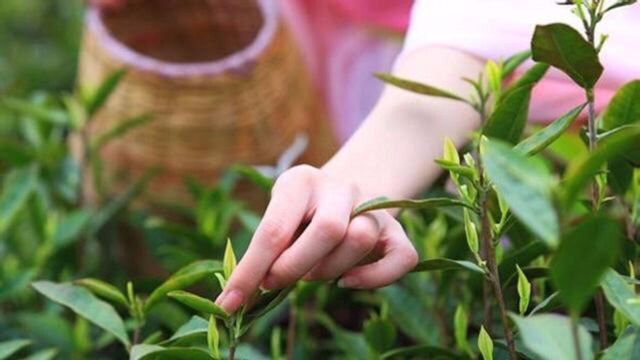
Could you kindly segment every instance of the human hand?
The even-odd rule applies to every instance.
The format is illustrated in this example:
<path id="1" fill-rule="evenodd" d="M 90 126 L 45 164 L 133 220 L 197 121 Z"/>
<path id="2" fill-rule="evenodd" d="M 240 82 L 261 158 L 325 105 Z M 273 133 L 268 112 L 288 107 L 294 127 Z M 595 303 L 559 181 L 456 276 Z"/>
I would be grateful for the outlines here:
<path id="1" fill-rule="evenodd" d="M 278 178 L 273 188 L 271 201 L 245 255 L 237 266 L 216 303 L 228 312 L 233 313 L 255 293 L 261 285 L 265 289 L 283 288 L 303 278 L 307 280 L 328 280 L 340 278 L 337 286 L 360 289 L 381 287 L 394 282 L 414 267 L 418 261 L 418 255 L 398 222 L 387 211 L 378 211 L 350 218 L 353 208 L 366 199 L 355 186 L 345 183 L 321 170 L 308 166 L 298 166 L 287 171 Z M 373 252 L 379 255 L 379 260 L 361 266 L 360 262 Z"/>
<path id="2" fill-rule="evenodd" d="M 128 0 L 89 0 L 90 4 L 104 10 L 117 10 L 122 8 L 126 5 L 127 1 Z"/>

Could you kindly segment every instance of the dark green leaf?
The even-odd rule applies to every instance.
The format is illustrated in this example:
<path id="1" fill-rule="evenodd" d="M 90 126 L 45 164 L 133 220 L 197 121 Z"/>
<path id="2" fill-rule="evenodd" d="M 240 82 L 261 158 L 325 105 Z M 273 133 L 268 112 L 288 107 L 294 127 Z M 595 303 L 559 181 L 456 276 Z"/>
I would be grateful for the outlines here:
<path id="1" fill-rule="evenodd" d="M 544 63 L 537 63 L 530 68 L 510 85 L 506 91 L 505 95 L 518 89 L 525 86 L 532 86 L 537 84 L 546 74 L 550 66 Z"/>
<path id="2" fill-rule="evenodd" d="M 380 360 L 394 360 L 417 359 L 432 359 L 436 360 L 453 359 L 469 359 L 469 357 L 457 354 L 448 349 L 425 345 L 421 345 L 417 346 L 413 346 L 391 350 L 383 354 L 380 358 Z"/>
<path id="3" fill-rule="evenodd" d="M 208 330 L 208 321 L 200 316 L 193 316 L 189 321 L 181 326 L 171 337 L 168 341 L 174 341 L 186 337 L 197 334 L 206 334 Z"/>
<path id="4" fill-rule="evenodd" d="M 586 103 L 571 110 L 541 130 L 520 142 L 515 148 L 517 150 L 528 155 L 533 155 L 543 150 L 561 136 L 576 120 L 586 105 Z"/>
<path id="5" fill-rule="evenodd" d="M 96 90 L 94 94 L 86 101 L 86 106 L 87 112 L 89 116 L 93 116 L 104 104 L 108 99 L 116 88 L 126 73 L 126 69 L 121 69 L 114 72 L 107 77 L 100 85 Z"/>
<path id="6" fill-rule="evenodd" d="M 559 293 L 559 297 L 570 310 L 576 315 L 582 311 L 592 295 L 606 270 L 615 261 L 620 248 L 620 230 L 616 222 L 603 217 L 592 217 L 562 235 L 560 245 L 550 264 L 550 275 Z"/>
<path id="7" fill-rule="evenodd" d="M 252 305 L 246 313 L 244 317 L 246 325 L 250 325 L 251 322 L 260 317 L 264 315 L 273 309 L 285 300 L 289 294 L 296 286 L 290 286 L 284 289 L 269 291 L 261 294 L 258 299 L 256 303 Z"/>
<path id="8" fill-rule="evenodd" d="M 188 265 L 179 270 L 152 292 L 146 301 L 144 307 L 145 311 L 149 311 L 152 307 L 164 298 L 166 294 L 172 291 L 184 289 L 197 283 L 207 278 L 212 278 L 216 272 L 222 272 L 222 266 L 221 262 L 212 260 L 201 260 Z"/>
<path id="9" fill-rule="evenodd" d="M 34 190 L 36 186 L 36 180 L 37 172 L 34 167 L 27 167 L 11 171 L 5 180 L 0 199 L 0 233 L 4 232 L 12 223 L 15 217 L 26 205 L 30 195 Z"/>
<path id="10" fill-rule="evenodd" d="M 567 170 L 563 187 L 564 189 L 564 203 L 567 208 L 571 206 L 576 200 L 586 185 L 590 183 L 595 175 L 599 172 L 607 161 L 623 155 L 629 151 L 635 148 L 640 140 L 640 126 L 632 126 L 625 131 L 617 132 L 599 142 L 598 146 L 595 151 L 577 161 Z"/>
<path id="11" fill-rule="evenodd" d="M 430 259 L 421 261 L 411 272 L 423 272 L 443 270 L 465 270 L 475 272 L 480 274 L 484 274 L 484 270 L 474 263 L 469 261 L 459 260 L 454 260 L 443 258 L 439 258 L 435 259 Z"/>
<path id="12" fill-rule="evenodd" d="M 640 359 L 640 328 L 633 326 L 629 326 L 620 336 L 612 346 L 605 350 L 604 354 L 601 358 L 601 360 L 633 360 Z"/>
<path id="13" fill-rule="evenodd" d="M 516 272 L 516 264 L 528 264 L 536 258 L 549 252 L 549 248 L 544 242 L 538 241 L 534 241 L 522 247 L 506 253 L 502 261 L 499 266 L 499 273 L 501 278 L 507 278 Z"/>
<path id="14" fill-rule="evenodd" d="M 528 280 L 533 280 L 546 277 L 548 274 L 548 269 L 544 267 L 526 267 L 521 269 L 524 274 Z M 518 277 L 518 272 L 511 274 L 503 283 L 503 287 L 507 287 L 516 284 Z"/>
<path id="15" fill-rule="evenodd" d="M 526 50 L 513 55 L 505 60 L 503 64 L 502 71 L 502 76 L 504 81 L 508 77 L 521 65 L 531 57 L 531 50 Z"/>
<path id="16" fill-rule="evenodd" d="M 87 289 L 96 295 L 104 299 L 120 305 L 125 308 L 129 308 L 129 304 L 125 296 L 119 289 L 112 285 L 101 280 L 92 278 L 85 278 L 74 281 L 74 284 L 81 286 Z"/>
<path id="17" fill-rule="evenodd" d="M 54 348 L 48 348 L 50 349 L 45 349 L 35 353 L 23 359 L 24 360 L 51 360 L 55 358 L 58 354 L 58 350 Z"/>
<path id="18" fill-rule="evenodd" d="M 31 148 L 24 144 L 12 139 L 3 138 L 5 139 L 0 139 L 0 161 L 4 162 L 9 165 L 16 167 L 24 166 L 34 159 L 35 151 Z"/>
<path id="19" fill-rule="evenodd" d="M 31 340 L 21 339 L 19 340 L 12 340 L 0 342 L 0 360 L 8 359 L 9 357 L 23 348 L 31 344 Z"/>
<path id="20" fill-rule="evenodd" d="M 264 175 L 259 171 L 255 167 L 246 165 L 236 165 L 232 167 L 232 170 L 240 174 L 252 182 L 266 192 L 270 192 L 274 184 L 275 180 Z"/>
<path id="21" fill-rule="evenodd" d="M 610 102 L 604 113 L 602 121 L 604 130 L 611 130 L 625 125 L 629 125 L 640 122 L 640 80 L 635 80 L 626 84 L 620 88 Z"/>
<path id="22" fill-rule="evenodd" d="M 511 316 L 517 327 L 524 345 L 530 352 L 536 355 L 542 360 L 576 359 L 575 346 L 574 348 L 571 327 L 571 320 L 567 317 L 554 314 L 546 314 L 531 316 L 526 318 L 511 314 Z M 594 356 L 592 348 L 592 340 L 591 336 L 583 326 L 578 325 L 578 341 L 583 360 L 592 360 Z"/>
<path id="23" fill-rule="evenodd" d="M 142 115 L 120 121 L 111 128 L 94 138 L 91 143 L 92 151 L 97 152 L 103 147 L 113 140 L 122 137 L 130 131 L 150 122 L 154 118 L 150 115 Z"/>
<path id="24" fill-rule="evenodd" d="M 607 183 L 611 189 L 615 194 L 623 196 L 627 191 L 632 183 L 633 177 L 634 167 L 628 162 L 626 158 L 617 158 L 609 161 L 607 167 Z"/>
<path id="25" fill-rule="evenodd" d="M 377 73 L 376 77 L 387 83 L 395 86 L 405 90 L 424 95 L 440 97 L 466 102 L 465 99 L 448 91 L 441 89 L 425 84 L 420 83 L 405 79 L 399 78 L 389 74 Z"/>
<path id="26" fill-rule="evenodd" d="M 88 209 L 78 209 L 66 215 L 58 225 L 53 237 L 53 243 L 55 248 L 61 248 L 68 245 L 79 237 L 80 235 L 86 228 L 92 215 L 92 211 Z"/>
<path id="27" fill-rule="evenodd" d="M 543 62 L 551 65 L 563 71 L 573 79 L 579 85 L 584 88 L 592 88 L 596 83 L 603 72 L 603 68 L 599 61 L 595 48 L 584 39 L 579 32 L 565 24 L 555 23 L 553 24 L 536 26 L 532 41 L 532 56 L 535 61 Z"/>
<path id="28" fill-rule="evenodd" d="M 20 114 L 25 115 L 39 121 L 42 121 L 58 125 L 67 125 L 67 119 L 63 111 L 48 109 L 44 106 L 20 99 L 14 98 L 4 98 L 2 102 L 6 107 Z"/>
<path id="29" fill-rule="evenodd" d="M 168 292 L 167 296 L 172 298 L 196 310 L 209 315 L 213 315 L 223 320 L 227 320 L 229 316 L 223 309 L 218 306 L 212 301 L 194 294 L 179 290 Z"/>
<path id="30" fill-rule="evenodd" d="M 213 359 L 206 350 L 193 347 L 167 348 L 157 345 L 140 344 L 132 347 L 129 359 L 132 360 L 211 360 Z"/>
<path id="31" fill-rule="evenodd" d="M 474 210 L 472 206 L 462 201 L 451 198 L 430 198 L 419 200 L 412 200 L 408 199 L 402 200 L 389 200 L 383 197 L 381 197 L 362 203 L 353 210 L 351 217 L 353 218 L 366 212 L 383 209 L 399 208 L 406 209 L 433 209 L 441 207 L 461 206 L 470 208 Z"/>
<path id="32" fill-rule="evenodd" d="M 75 313 L 115 336 L 119 340 L 128 348 L 130 344 L 124 324 L 121 318 L 111 305 L 97 298 L 86 289 L 66 283 L 58 284 L 46 281 L 41 281 L 31 284 L 36 290 L 50 299 L 73 310 Z"/>
<path id="33" fill-rule="evenodd" d="M 371 319 L 365 322 L 363 331 L 365 339 L 370 347 L 378 353 L 382 353 L 390 349 L 394 344 L 396 337 L 396 330 L 392 323 L 388 320 L 385 320 L 378 317 L 377 318 Z"/>
<path id="34" fill-rule="evenodd" d="M 609 303 L 620 312 L 632 323 L 637 326 L 640 326 L 640 307 L 636 304 L 629 303 L 630 300 L 638 298 L 635 293 L 631 288 L 627 281 L 623 277 L 610 268 L 605 274 L 601 284 L 603 291 Z"/>
<path id="35" fill-rule="evenodd" d="M 557 244 L 559 228 L 557 216 L 551 200 L 551 188 L 553 184 L 553 180 L 547 169 L 539 166 L 524 155 L 514 150 L 507 144 L 495 141 L 488 141 L 483 144 L 482 157 L 488 178 L 492 181 L 509 206 L 513 214 L 533 233 L 552 247 Z"/>
<path id="36" fill-rule="evenodd" d="M 532 87 L 531 85 L 525 85 L 507 93 L 500 101 L 484 126 L 482 131 L 485 136 L 502 140 L 512 143 L 515 143 L 519 141 L 528 118 L 528 113 Z"/>
<path id="37" fill-rule="evenodd" d="M 423 325 L 426 323 L 435 323 L 436 321 L 431 312 L 426 309 L 421 299 L 404 288 L 399 285 L 391 285 L 377 290 L 377 293 L 389 304 L 389 318 L 392 319 L 401 331 L 408 336 L 422 343 L 432 344 L 437 342 L 438 338 L 438 330 L 434 327 L 427 327 Z"/>

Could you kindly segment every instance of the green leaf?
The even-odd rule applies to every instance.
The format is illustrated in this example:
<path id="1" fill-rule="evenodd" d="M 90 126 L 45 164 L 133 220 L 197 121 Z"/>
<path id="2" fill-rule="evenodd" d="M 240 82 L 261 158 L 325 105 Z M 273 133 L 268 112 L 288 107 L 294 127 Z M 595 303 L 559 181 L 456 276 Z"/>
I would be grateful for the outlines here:
<path id="1" fill-rule="evenodd" d="M 437 323 L 431 312 L 428 311 L 421 299 L 404 288 L 398 285 L 390 285 L 376 291 L 389 306 L 389 317 L 398 327 L 398 329 L 411 338 L 422 343 L 432 344 L 438 342 L 438 330 L 434 327 L 429 327 L 423 326 L 427 323 Z"/>
<path id="2" fill-rule="evenodd" d="M 615 343 L 605 350 L 604 354 L 599 360 L 631 360 L 640 359 L 640 328 L 632 326 L 629 326 L 618 338 Z"/>
<path id="3" fill-rule="evenodd" d="M 611 100 L 604 113 L 602 121 L 603 127 L 606 130 L 611 130 L 622 126 L 640 122 L 640 80 L 635 80 L 626 84 L 618 90 L 614 97 Z"/>
<path id="4" fill-rule="evenodd" d="M 492 60 L 488 60 L 486 64 L 485 69 L 485 73 L 488 80 L 489 87 L 494 94 L 499 94 L 501 90 L 502 84 L 502 67 Z"/>
<path id="5" fill-rule="evenodd" d="M 87 289 L 96 295 L 112 302 L 120 305 L 128 309 L 129 305 L 126 297 L 119 289 L 112 285 L 101 280 L 92 278 L 85 278 L 74 281 L 74 284 L 83 287 Z"/>
<path id="6" fill-rule="evenodd" d="M 295 284 L 286 288 L 261 293 L 258 299 L 246 312 L 243 318 L 243 327 L 242 332 L 246 331 L 252 324 L 255 320 L 266 314 L 284 301 L 295 287 Z"/>
<path id="7" fill-rule="evenodd" d="M 518 265 L 517 267 L 518 279 L 517 286 L 517 290 L 519 297 L 519 311 L 522 316 L 528 308 L 531 296 L 531 284 L 522 270 Z"/>
<path id="8" fill-rule="evenodd" d="M 181 290 L 171 291 L 166 295 L 196 310 L 206 314 L 213 315 L 223 320 L 227 320 L 229 316 L 223 309 L 218 306 L 212 301 L 194 294 L 190 293 Z"/>
<path id="9" fill-rule="evenodd" d="M 519 331 L 524 347 L 537 356 L 542 360 L 577 359 L 574 346 L 571 328 L 571 321 L 568 317 L 554 314 L 543 314 L 524 318 L 516 315 L 511 316 Z M 591 336 L 583 326 L 577 324 L 578 342 L 583 360 L 590 360 L 594 358 L 594 354 L 592 348 L 592 340 Z"/>
<path id="10" fill-rule="evenodd" d="M 381 197 L 370 200 L 359 205 L 353 210 L 351 217 L 353 218 L 366 212 L 383 209 L 399 208 L 406 209 L 414 208 L 415 209 L 433 209 L 443 207 L 461 206 L 470 208 L 474 210 L 472 206 L 462 201 L 451 198 L 430 198 L 419 200 L 403 199 L 405 200 L 389 200 L 384 197 Z"/>
<path id="11" fill-rule="evenodd" d="M 421 261 L 411 272 L 422 272 L 435 271 L 444 270 L 442 271 L 451 270 L 465 270 L 478 273 L 480 274 L 484 274 L 484 270 L 474 263 L 469 261 L 459 260 L 455 260 L 444 258 L 437 258 L 433 259 L 429 259 Z"/>
<path id="12" fill-rule="evenodd" d="M 405 90 L 424 95 L 447 98 L 464 102 L 468 102 L 465 99 L 448 91 L 444 90 L 425 84 L 397 77 L 389 74 L 378 73 L 374 76 L 385 82 Z"/>
<path id="13" fill-rule="evenodd" d="M 577 84 L 586 89 L 594 86 L 603 72 L 603 68 L 599 61 L 597 53 L 593 46 L 586 41 L 579 32 L 565 24 L 555 23 L 553 24 L 536 26 L 532 41 L 532 54 L 533 60 L 549 64 L 563 71 L 574 80 Z"/>
<path id="14" fill-rule="evenodd" d="M 172 291 L 184 289 L 212 276 L 215 272 L 222 272 L 222 265 L 219 261 L 209 260 L 200 260 L 192 263 L 180 269 L 154 290 L 147 299 L 144 306 L 145 313 L 147 312 L 154 306 L 164 298 L 166 294 Z"/>
<path id="15" fill-rule="evenodd" d="M 606 270 L 616 259 L 620 246 L 620 231 L 616 222 L 606 218 L 597 216 L 589 219 L 578 225 L 562 235 L 560 245 L 550 264 L 550 272 L 551 278 L 559 292 L 559 297 L 575 315 L 581 312 L 595 290 Z"/>
<path id="16" fill-rule="evenodd" d="M 31 344 L 31 340 L 21 339 L 16 340 L 12 340 L 0 342 L 0 360 L 8 359 L 10 356 L 19 351 L 23 348 Z"/>
<path id="17" fill-rule="evenodd" d="M 216 318 L 212 314 L 209 318 L 207 342 L 210 354 L 215 359 L 220 359 L 219 339 L 220 339 L 216 323 Z"/>
<path id="18" fill-rule="evenodd" d="M 275 181 L 271 178 L 266 176 L 253 166 L 243 165 L 235 165 L 230 169 L 241 175 L 248 179 L 256 185 L 266 192 L 270 192 L 273 186 Z"/>
<path id="19" fill-rule="evenodd" d="M 78 238 L 80 235 L 86 228 L 93 214 L 91 210 L 87 209 L 78 209 L 67 214 L 58 225 L 53 236 L 53 241 L 54 247 L 59 249 L 68 245 Z"/>
<path id="20" fill-rule="evenodd" d="M 484 360 L 493 360 L 493 342 L 490 336 L 486 331 L 482 325 L 481 327 L 478 339 L 478 347 L 482 356 Z"/>
<path id="21" fill-rule="evenodd" d="M 497 105 L 496 109 L 492 113 L 482 131 L 484 136 L 500 139 L 512 143 L 518 142 L 522 134 L 528 118 L 529 105 L 531 96 L 532 86 L 528 85 L 516 89 L 506 94 Z"/>
<path id="22" fill-rule="evenodd" d="M 535 64 L 517 79 L 512 83 L 506 91 L 505 94 L 515 91 L 520 88 L 526 86 L 532 86 L 537 84 L 546 74 L 550 67 L 548 64 L 540 63 Z"/>
<path id="23" fill-rule="evenodd" d="M 84 288 L 65 283 L 58 284 L 46 281 L 40 281 L 32 284 L 33 288 L 50 299 L 69 308 L 77 314 L 99 327 L 112 334 L 128 348 L 130 344 L 123 320 L 121 318 L 111 305 L 97 298 L 90 292 Z"/>
<path id="24" fill-rule="evenodd" d="M 233 247 L 230 239 L 228 239 L 226 243 L 225 252 L 223 260 L 223 271 L 225 279 L 229 279 L 237 264 L 237 262 Z"/>
<path id="25" fill-rule="evenodd" d="M 442 168 L 451 172 L 451 176 L 462 176 L 470 179 L 474 179 L 476 174 L 473 168 L 468 166 L 460 165 L 444 160 L 436 159 L 435 162 Z"/>
<path id="26" fill-rule="evenodd" d="M 174 341 L 182 338 L 197 334 L 203 334 L 208 332 L 208 321 L 203 318 L 199 316 L 192 316 L 190 320 L 186 323 L 181 326 L 167 341 L 168 342 Z"/>
<path id="27" fill-rule="evenodd" d="M 516 69 L 531 57 L 531 50 L 527 50 L 515 54 L 505 60 L 503 64 L 502 74 L 503 80 L 510 76 Z"/>
<path id="28" fill-rule="evenodd" d="M 469 352 L 470 348 L 467 338 L 468 332 L 468 316 L 467 312 L 465 308 L 462 304 L 458 304 L 455 311 L 454 316 L 454 335 L 457 348 L 462 351 Z"/>
<path id="29" fill-rule="evenodd" d="M 146 114 L 148 115 L 143 115 L 134 117 L 120 121 L 105 132 L 96 136 L 91 142 L 91 149 L 93 152 L 97 152 L 106 145 L 113 140 L 122 137 L 130 131 L 148 123 L 153 120 L 153 116 Z"/>
<path id="30" fill-rule="evenodd" d="M 59 351 L 55 348 L 48 348 L 50 349 L 45 349 L 35 353 L 23 359 L 24 360 L 51 360 L 55 358 L 57 356 Z"/>
<path id="31" fill-rule="evenodd" d="M 200 348 L 192 347 L 183 347 L 167 348 L 157 345 L 140 344 L 132 347 L 129 359 L 132 360 L 208 360 L 214 359 L 207 353 L 207 351 Z"/>
<path id="32" fill-rule="evenodd" d="M 629 303 L 630 300 L 637 298 L 635 292 L 631 290 L 627 282 L 623 277 L 610 268 L 605 274 L 601 284 L 604 293 L 608 301 L 613 307 L 619 311 L 632 323 L 636 326 L 640 326 L 640 307 L 636 304 Z"/>
<path id="33" fill-rule="evenodd" d="M 5 232 L 11 225 L 16 216 L 27 204 L 29 197 L 35 189 L 37 172 L 34 167 L 27 167 L 11 171 L 5 180 L 0 201 L 0 233 Z"/>
<path id="34" fill-rule="evenodd" d="M 481 153 L 487 175 L 501 194 L 514 215 L 532 232 L 551 247 L 557 245 L 559 228 L 557 215 L 552 203 L 551 189 L 553 180 L 547 169 L 538 166 L 535 162 L 524 155 L 514 150 L 507 144 L 495 141 L 484 142 Z"/>
<path id="35" fill-rule="evenodd" d="M 571 110 L 541 130 L 520 142 L 514 149 L 528 155 L 533 155 L 543 150 L 557 139 L 573 124 L 585 107 L 586 103 Z"/>
<path id="36" fill-rule="evenodd" d="M 573 163 L 566 172 L 563 186 L 564 192 L 564 204 L 566 208 L 571 207 L 587 184 L 591 182 L 596 174 L 601 171 L 605 163 L 612 159 L 622 156 L 631 150 L 635 149 L 640 139 L 640 126 L 630 126 L 624 131 L 616 132 L 605 139 L 599 142 L 598 147 L 591 153 Z"/>
<path id="37" fill-rule="evenodd" d="M 126 69 L 121 69 L 114 72 L 107 77 L 100 85 L 89 99 L 88 98 L 85 105 L 89 116 L 93 116 L 104 104 L 115 90 L 126 73 Z"/>
<path id="38" fill-rule="evenodd" d="M 396 337 L 396 329 L 390 321 L 376 317 L 365 322 L 363 331 L 365 339 L 371 348 L 375 350 L 379 354 L 389 350 L 394 345 Z"/>
<path id="39" fill-rule="evenodd" d="M 421 345 L 417 346 L 411 346 L 392 350 L 383 354 L 380 358 L 380 360 L 423 359 L 468 359 L 467 357 L 459 355 L 447 349 L 426 345 Z"/>
<path id="40" fill-rule="evenodd" d="M 463 217 L 465 233 L 469 250 L 474 254 L 477 254 L 479 250 L 479 242 L 477 229 L 475 223 L 471 219 L 469 212 L 465 208 L 463 212 Z"/>
<path id="41" fill-rule="evenodd" d="M 57 125 L 66 125 L 68 121 L 63 111 L 48 109 L 42 105 L 36 104 L 25 100 L 14 98 L 5 98 L 2 99 L 2 104 L 9 109 L 18 113 L 32 118 L 35 120 L 41 121 Z"/>

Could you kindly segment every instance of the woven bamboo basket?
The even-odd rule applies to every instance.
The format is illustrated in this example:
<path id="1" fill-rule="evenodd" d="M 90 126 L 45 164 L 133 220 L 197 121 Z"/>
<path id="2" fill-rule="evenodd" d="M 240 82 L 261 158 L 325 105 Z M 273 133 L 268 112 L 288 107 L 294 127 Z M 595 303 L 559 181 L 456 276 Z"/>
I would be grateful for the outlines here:
<path id="1" fill-rule="evenodd" d="M 152 166 L 161 169 L 161 174 L 152 181 L 142 201 L 183 202 L 189 198 L 182 182 L 188 175 L 208 184 L 214 183 L 224 169 L 234 163 L 255 164 L 273 164 L 299 133 L 307 133 L 312 141 L 302 161 L 318 165 L 327 159 L 335 148 L 324 110 L 314 89 L 290 33 L 279 17 L 274 0 L 130 0 L 124 9 L 114 12 L 101 12 L 94 8 L 88 9 L 78 77 L 81 86 L 95 86 L 115 70 L 127 68 L 127 75 L 91 124 L 90 134 L 101 133 L 123 120 L 141 114 L 153 114 L 154 120 L 106 146 L 101 154 L 104 162 L 103 173 L 111 189 L 121 189 Z"/>

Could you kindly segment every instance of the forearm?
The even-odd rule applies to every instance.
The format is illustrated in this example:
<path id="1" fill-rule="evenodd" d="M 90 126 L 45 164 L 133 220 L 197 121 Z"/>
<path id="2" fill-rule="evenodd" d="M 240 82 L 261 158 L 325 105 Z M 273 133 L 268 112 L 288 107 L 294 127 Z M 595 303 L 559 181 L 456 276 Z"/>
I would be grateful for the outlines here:
<path id="1" fill-rule="evenodd" d="M 433 160 L 441 156 L 444 137 L 450 137 L 458 145 L 462 145 L 468 135 L 479 123 L 478 116 L 467 104 L 455 101 L 418 95 L 387 85 L 377 104 L 360 128 L 343 147 L 323 168 L 328 173 L 355 184 L 366 194 L 373 196 L 387 196 L 392 198 L 411 197 L 433 181 L 439 175 L 439 169 Z M 425 48 L 404 56 L 394 67 L 394 75 L 433 85 L 466 97 L 471 93 L 471 88 L 462 78 L 476 78 L 482 70 L 482 62 L 459 51 L 443 48 Z"/>

